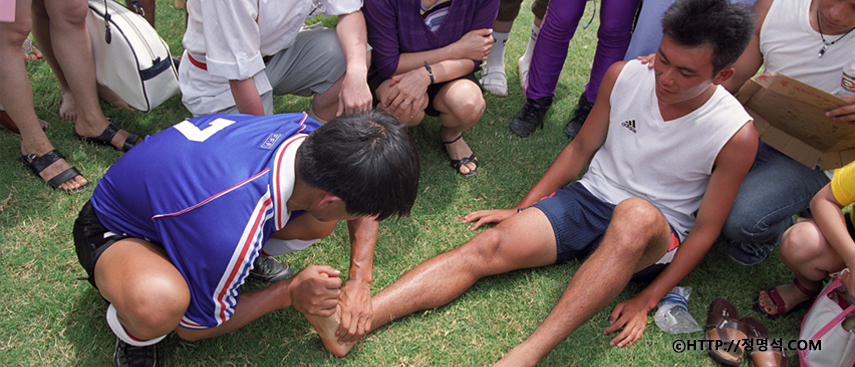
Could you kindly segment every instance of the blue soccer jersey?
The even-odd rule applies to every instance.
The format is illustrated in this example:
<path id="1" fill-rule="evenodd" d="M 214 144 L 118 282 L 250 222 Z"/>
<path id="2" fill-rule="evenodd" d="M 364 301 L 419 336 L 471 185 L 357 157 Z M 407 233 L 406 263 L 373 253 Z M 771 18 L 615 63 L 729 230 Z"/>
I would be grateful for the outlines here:
<path id="1" fill-rule="evenodd" d="M 199 329 L 218 326 L 231 317 L 239 297 L 239 291 L 263 245 L 274 232 L 285 226 L 291 213 L 286 204 L 294 185 L 296 151 L 309 132 L 320 126 L 316 121 L 301 113 L 266 116 L 230 115 L 208 115 L 186 120 L 146 139 L 123 156 L 100 180 L 91 200 L 100 221 L 112 232 L 145 239 L 163 246 L 172 262 L 188 282 L 191 294 L 191 302 L 181 322 L 181 327 Z"/>

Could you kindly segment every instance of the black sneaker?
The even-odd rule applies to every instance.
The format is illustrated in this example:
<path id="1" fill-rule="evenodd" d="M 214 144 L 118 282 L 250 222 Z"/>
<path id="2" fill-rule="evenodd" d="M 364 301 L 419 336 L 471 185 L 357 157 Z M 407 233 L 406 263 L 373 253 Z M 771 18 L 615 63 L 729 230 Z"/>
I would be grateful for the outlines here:
<path id="1" fill-rule="evenodd" d="M 128 344 L 117 338 L 117 341 L 113 357 L 113 365 L 117 367 L 149 367 L 162 366 L 158 349 L 158 344 L 143 347 L 139 347 Z"/>
<path id="2" fill-rule="evenodd" d="M 521 137 L 526 137 L 533 133 L 538 127 L 542 128 L 544 117 L 551 105 L 553 97 L 544 97 L 536 100 L 527 98 L 523 107 L 513 119 L 510 123 L 510 129 L 516 134 Z"/>
<path id="3" fill-rule="evenodd" d="M 294 273 L 288 265 L 271 256 L 260 255 L 255 261 L 249 275 L 250 280 L 251 279 L 261 280 L 270 283 L 275 283 L 292 277 Z"/>
<path id="4" fill-rule="evenodd" d="M 565 128 L 565 133 L 568 137 L 572 138 L 576 136 L 580 130 L 592 109 L 594 104 L 588 101 L 583 92 L 579 99 L 577 106 L 572 117 Z"/>

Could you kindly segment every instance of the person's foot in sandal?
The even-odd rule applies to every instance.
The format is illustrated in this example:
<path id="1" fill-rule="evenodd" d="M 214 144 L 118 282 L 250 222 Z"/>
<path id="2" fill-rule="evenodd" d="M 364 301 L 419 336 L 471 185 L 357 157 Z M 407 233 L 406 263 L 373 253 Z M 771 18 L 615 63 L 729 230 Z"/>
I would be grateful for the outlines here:
<path id="1" fill-rule="evenodd" d="M 815 298 L 818 293 L 821 283 L 811 284 L 807 282 L 801 282 L 794 276 L 792 283 L 777 286 L 760 292 L 758 296 L 756 307 L 758 312 L 770 317 L 779 317 L 785 315 L 790 312 L 798 306 L 803 305 L 807 302 Z"/>
<path id="2" fill-rule="evenodd" d="M 444 140 L 442 141 L 451 160 L 451 166 L 460 174 L 467 178 L 476 176 L 478 173 L 478 165 L 479 163 L 473 152 L 462 138 L 462 134 L 457 137 L 448 141 Z"/>
<path id="3" fill-rule="evenodd" d="M 35 154 L 24 154 L 19 160 L 43 180 L 55 189 L 60 189 L 68 193 L 77 193 L 82 191 L 89 187 L 90 183 L 83 177 L 78 170 L 67 162 L 62 154 L 55 150 L 52 150 L 39 156 Z"/>
<path id="4" fill-rule="evenodd" d="M 142 141 L 142 138 L 135 134 L 129 132 L 120 128 L 107 119 L 108 125 L 99 133 L 93 133 L 91 128 L 80 126 L 83 124 L 75 124 L 75 134 L 80 140 L 101 145 L 110 146 L 117 150 L 128 151 L 134 146 Z"/>

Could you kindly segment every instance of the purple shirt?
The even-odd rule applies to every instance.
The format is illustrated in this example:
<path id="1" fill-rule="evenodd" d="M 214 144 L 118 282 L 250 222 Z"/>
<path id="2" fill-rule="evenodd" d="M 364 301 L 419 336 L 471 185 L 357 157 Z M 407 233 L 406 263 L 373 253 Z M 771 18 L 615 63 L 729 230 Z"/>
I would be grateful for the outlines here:
<path id="1" fill-rule="evenodd" d="M 499 0 L 453 0 L 450 6 L 448 16 L 436 33 L 430 31 L 420 14 L 421 0 L 365 0 L 363 11 L 366 20 L 369 44 L 373 47 L 372 64 L 368 74 L 369 79 L 378 74 L 385 79 L 391 77 L 396 71 L 401 53 L 419 52 L 441 48 L 457 41 L 468 32 L 476 29 L 491 28 L 498 13 Z M 473 70 L 480 65 L 480 61 L 474 61 Z"/>

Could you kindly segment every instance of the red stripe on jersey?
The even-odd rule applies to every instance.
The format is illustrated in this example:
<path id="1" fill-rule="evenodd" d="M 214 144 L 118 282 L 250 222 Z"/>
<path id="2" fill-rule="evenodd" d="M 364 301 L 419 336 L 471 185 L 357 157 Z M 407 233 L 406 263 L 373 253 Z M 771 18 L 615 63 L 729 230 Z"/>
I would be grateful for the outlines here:
<path id="1" fill-rule="evenodd" d="M 275 205 L 276 205 L 277 230 L 278 230 L 284 227 L 286 223 L 283 223 L 282 214 L 286 212 L 286 208 L 283 208 L 283 204 L 281 188 L 280 175 L 284 161 L 283 158 L 285 152 L 291 144 L 298 140 L 305 139 L 307 135 L 293 137 L 291 141 L 287 142 L 276 157 L 273 182 L 274 180 L 274 186 L 276 201 Z M 298 132 L 303 130 L 306 126 L 302 126 Z"/>
<path id="2" fill-rule="evenodd" d="M 227 279 L 224 283 L 221 291 L 216 300 L 221 306 L 220 315 L 220 324 L 226 322 L 227 320 L 225 312 L 226 308 L 224 299 L 232 283 L 237 275 L 241 267 L 238 265 L 245 256 L 249 249 L 252 248 L 252 244 L 255 240 L 255 233 L 259 230 L 261 221 L 264 216 L 264 213 L 273 201 L 269 198 L 263 202 L 263 204 L 259 211 L 255 212 L 255 219 L 252 225 L 252 231 L 247 236 L 245 241 L 242 246 L 240 254 L 237 259 L 238 264 L 234 264 L 230 273 Z"/>

